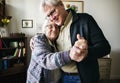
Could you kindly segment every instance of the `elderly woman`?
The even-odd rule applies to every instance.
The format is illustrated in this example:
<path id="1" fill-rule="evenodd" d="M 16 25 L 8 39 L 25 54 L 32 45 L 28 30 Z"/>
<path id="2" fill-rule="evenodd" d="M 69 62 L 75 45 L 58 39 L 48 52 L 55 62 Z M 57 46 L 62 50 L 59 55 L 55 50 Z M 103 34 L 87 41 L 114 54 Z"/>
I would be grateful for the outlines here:
<path id="1" fill-rule="evenodd" d="M 27 73 L 27 81 L 25 82 L 30 83 L 60 83 L 58 82 L 61 76 L 60 77 L 60 72 L 58 68 L 59 68 L 64 65 L 70 62 L 71 62 L 69 55 L 69 51 L 57 52 L 56 53 L 57 49 L 55 46 L 55 41 L 57 38 L 59 34 L 59 27 L 55 25 L 55 24 L 51 22 L 46 20 L 46 21 L 43 26 L 42 28 L 44 33 L 39 33 L 34 36 L 34 51 L 33 49 L 30 63 Z"/>

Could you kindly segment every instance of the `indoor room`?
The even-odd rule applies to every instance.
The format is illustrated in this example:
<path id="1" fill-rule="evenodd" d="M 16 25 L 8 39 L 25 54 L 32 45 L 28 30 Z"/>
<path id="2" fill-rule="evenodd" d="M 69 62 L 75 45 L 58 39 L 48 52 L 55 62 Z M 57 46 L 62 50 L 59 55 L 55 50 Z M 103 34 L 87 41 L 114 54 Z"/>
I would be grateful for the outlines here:
<path id="1" fill-rule="evenodd" d="M 57 11 L 57 9 L 52 10 L 49 14 L 47 14 L 40 9 L 40 2 L 43 0 L 0 0 L 0 83 L 35 83 L 33 82 L 26 82 L 27 76 L 28 67 L 30 67 L 30 63 L 31 59 L 32 51 L 30 44 L 30 40 L 38 33 L 43 33 L 43 26 L 46 20 L 46 18 L 55 20 L 54 19 L 53 17 L 57 16 L 57 12 L 64 12 L 63 10 L 59 11 Z M 78 13 L 84 17 L 84 15 L 88 15 L 91 19 L 86 22 L 90 24 L 88 25 L 87 26 L 91 25 L 92 27 L 88 29 L 89 31 L 94 34 L 91 34 L 84 38 L 84 35 L 86 36 L 83 31 L 83 37 L 84 39 L 91 41 L 92 42 L 82 42 L 88 45 L 88 48 L 86 45 L 86 53 L 88 53 L 88 57 L 86 57 L 83 61 L 83 63 L 85 59 L 89 61 L 91 60 L 95 61 L 96 59 L 96 65 L 98 60 L 100 79 L 98 83 L 120 83 L 120 67 L 119 63 L 120 55 L 120 48 L 119 44 L 120 40 L 120 37 L 118 37 L 120 32 L 120 0 L 61 0 L 65 8 L 65 10 L 69 10 L 69 9 L 76 13 Z M 72 40 L 72 39 L 76 39 L 76 41 L 83 38 L 80 37 L 81 38 L 79 38 L 74 35 L 79 32 L 79 30 L 74 33 L 71 35 L 68 30 L 72 30 L 70 29 L 66 29 L 70 35 L 66 36 L 67 32 L 62 35 L 61 31 L 61 27 L 65 27 L 66 19 L 64 23 L 64 24 L 59 26 L 59 22 L 55 22 L 57 23 L 60 30 L 60 31 L 56 39 L 55 45 L 60 45 L 56 43 L 59 41 L 63 41 L 58 43 L 63 44 L 69 44 L 67 45 L 62 45 L 67 47 L 61 47 L 62 50 L 59 50 L 59 47 L 55 47 L 57 48 L 57 52 L 59 55 L 58 51 L 66 51 L 66 48 L 70 51 L 69 53 L 73 52 L 67 48 L 69 48 L 75 45 Z M 95 33 L 96 28 L 93 32 L 92 32 L 93 28 L 91 28 L 94 26 L 99 27 L 101 31 L 100 32 L 106 37 L 103 39 L 107 39 L 103 42 L 106 42 L 110 44 L 108 45 L 106 44 L 104 45 L 101 38 L 101 48 L 103 47 L 102 51 L 95 51 L 99 48 L 93 49 L 92 48 L 93 55 L 95 54 L 94 53 L 99 55 L 100 56 L 93 56 L 96 58 L 88 60 L 89 56 L 91 50 L 88 50 L 93 46 L 91 46 L 94 41 L 93 42 L 91 37 L 87 39 L 87 37 L 93 36 L 93 38 L 100 37 L 97 32 Z M 82 60 L 78 62 L 75 58 L 70 56 L 70 53 L 69 55 L 70 61 L 76 62 L 82 64 Z M 92 21 L 90 20 L 95 20 L 96 25 L 92 25 L 88 21 Z M 71 25 L 67 25 L 67 27 L 72 27 L 72 22 L 74 21 L 69 19 L 66 21 L 70 22 L 68 21 L 70 20 Z M 64 68 L 62 68 L 65 64 L 65 63 L 59 67 L 57 66 L 59 68 L 64 70 Z M 99 42 L 99 38 L 95 40 L 95 44 Z M 92 76 L 96 75 L 96 73 L 91 73 L 93 74 L 89 76 L 92 78 Z M 81 36 L 81 31 L 86 30 L 84 29 L 80 29 L 80 34 Z M 88 68 L 89 70 L 90 65 L 89 66 L 84 68 L 83 71 L 84 73 L 84 69 Z M 67 36 L 70 41 L 69 43 L 66 38 Z M 40 63 L 44 62 L 37 59 Z M 51 59 L 50 58 L 51 62 L 56 62 Z M 108 51 L 107 53 L 103 53 L 104 51 Z M 87 62 L 86 62 L 84 64 L 91 64 Z M 46 69 L 50 65 L 45 66 Z M 90 83 L 86 81 L 82 83 Z M 94 63 L 91 62 L 92 67 Z M 71 15 L 71 11 L 70 13 L 67 15 Z M 87 71 L 83 74 L 88 73 Z M 66 60 L 66 64 L 69 64 L 67 62 Z M 55 69 L 51 67 L 50 69 Z M 71 43 L 71 46 L 68 45 Z M 53 83 L 57 83 L 58 82 L 53 82 Z M 86 26 L 82 26 L 85 28 Z M 71 38 L 74 36 L 75 38 Z M 67 71 L 67 67 L 65 70 Z M 58 7 L 58 3 L 57 6 L 55 7 Z M 82 23 L 81 21 L 79 24 Z M 56 68 L 56 66 L 53 66 L 54 67 Z M 60 0 L 55 0 L 58 1 Z M 60 6 L 62 5 L 61 3 Z M 50 62 L 46 63 L 47 64 Z M 37 83 L 39 82 L 34 82 Z"/>

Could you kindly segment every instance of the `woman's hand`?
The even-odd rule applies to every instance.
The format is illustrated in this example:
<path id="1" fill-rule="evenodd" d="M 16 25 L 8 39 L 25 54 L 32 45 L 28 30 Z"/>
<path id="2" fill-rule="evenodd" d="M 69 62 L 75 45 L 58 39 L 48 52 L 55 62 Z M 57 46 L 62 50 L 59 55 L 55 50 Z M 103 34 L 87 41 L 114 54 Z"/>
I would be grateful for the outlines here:
<path id="1" fill-rule="evenodd" d="M 73 60 L 79 62 L 85 59 L 87 55 L 88 51 L 88 45 L 86 40 L 82 37 L 81 38 L 79 34 L 78 33 L 77 38 L 79 40 L 76 41 L 74 45 L 71 49 L 70 52 L 70 56 L 71 60 Z"/>

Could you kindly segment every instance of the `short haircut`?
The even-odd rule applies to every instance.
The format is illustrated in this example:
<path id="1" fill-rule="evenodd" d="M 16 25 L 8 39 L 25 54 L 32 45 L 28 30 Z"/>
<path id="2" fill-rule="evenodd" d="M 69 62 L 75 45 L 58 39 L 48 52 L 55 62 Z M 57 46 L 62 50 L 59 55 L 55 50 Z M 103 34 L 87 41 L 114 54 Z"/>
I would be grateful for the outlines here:
<path id="1" fill-rule="evenodd" d="M 45 33 L 48 25 L 50 21 L 49 20 L 45 20 L 42 26 L 42 33 Z"/>
<path id="2" fill-rule="evenodd" d="M 40 8 L 43 12 L 45 7 L 47 5 L 51 5 L 55 6 L 62 0 L 41 0 L 40 3 Z"/>

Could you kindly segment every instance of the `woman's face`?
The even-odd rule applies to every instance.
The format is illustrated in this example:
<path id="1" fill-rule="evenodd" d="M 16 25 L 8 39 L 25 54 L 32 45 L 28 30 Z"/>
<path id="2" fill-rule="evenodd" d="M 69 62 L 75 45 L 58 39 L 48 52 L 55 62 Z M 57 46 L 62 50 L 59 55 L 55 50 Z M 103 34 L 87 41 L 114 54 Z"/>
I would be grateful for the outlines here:
<path id="1" fill-rule="evenodd" d="M 45 33 L 48 39 L 52 41 L 54 41 L 56 38 L 57 40 L 57 38 L 59 34 L 59 28 L 55 23 L 51 22 L 50 21 L 46 27 Z"/>

